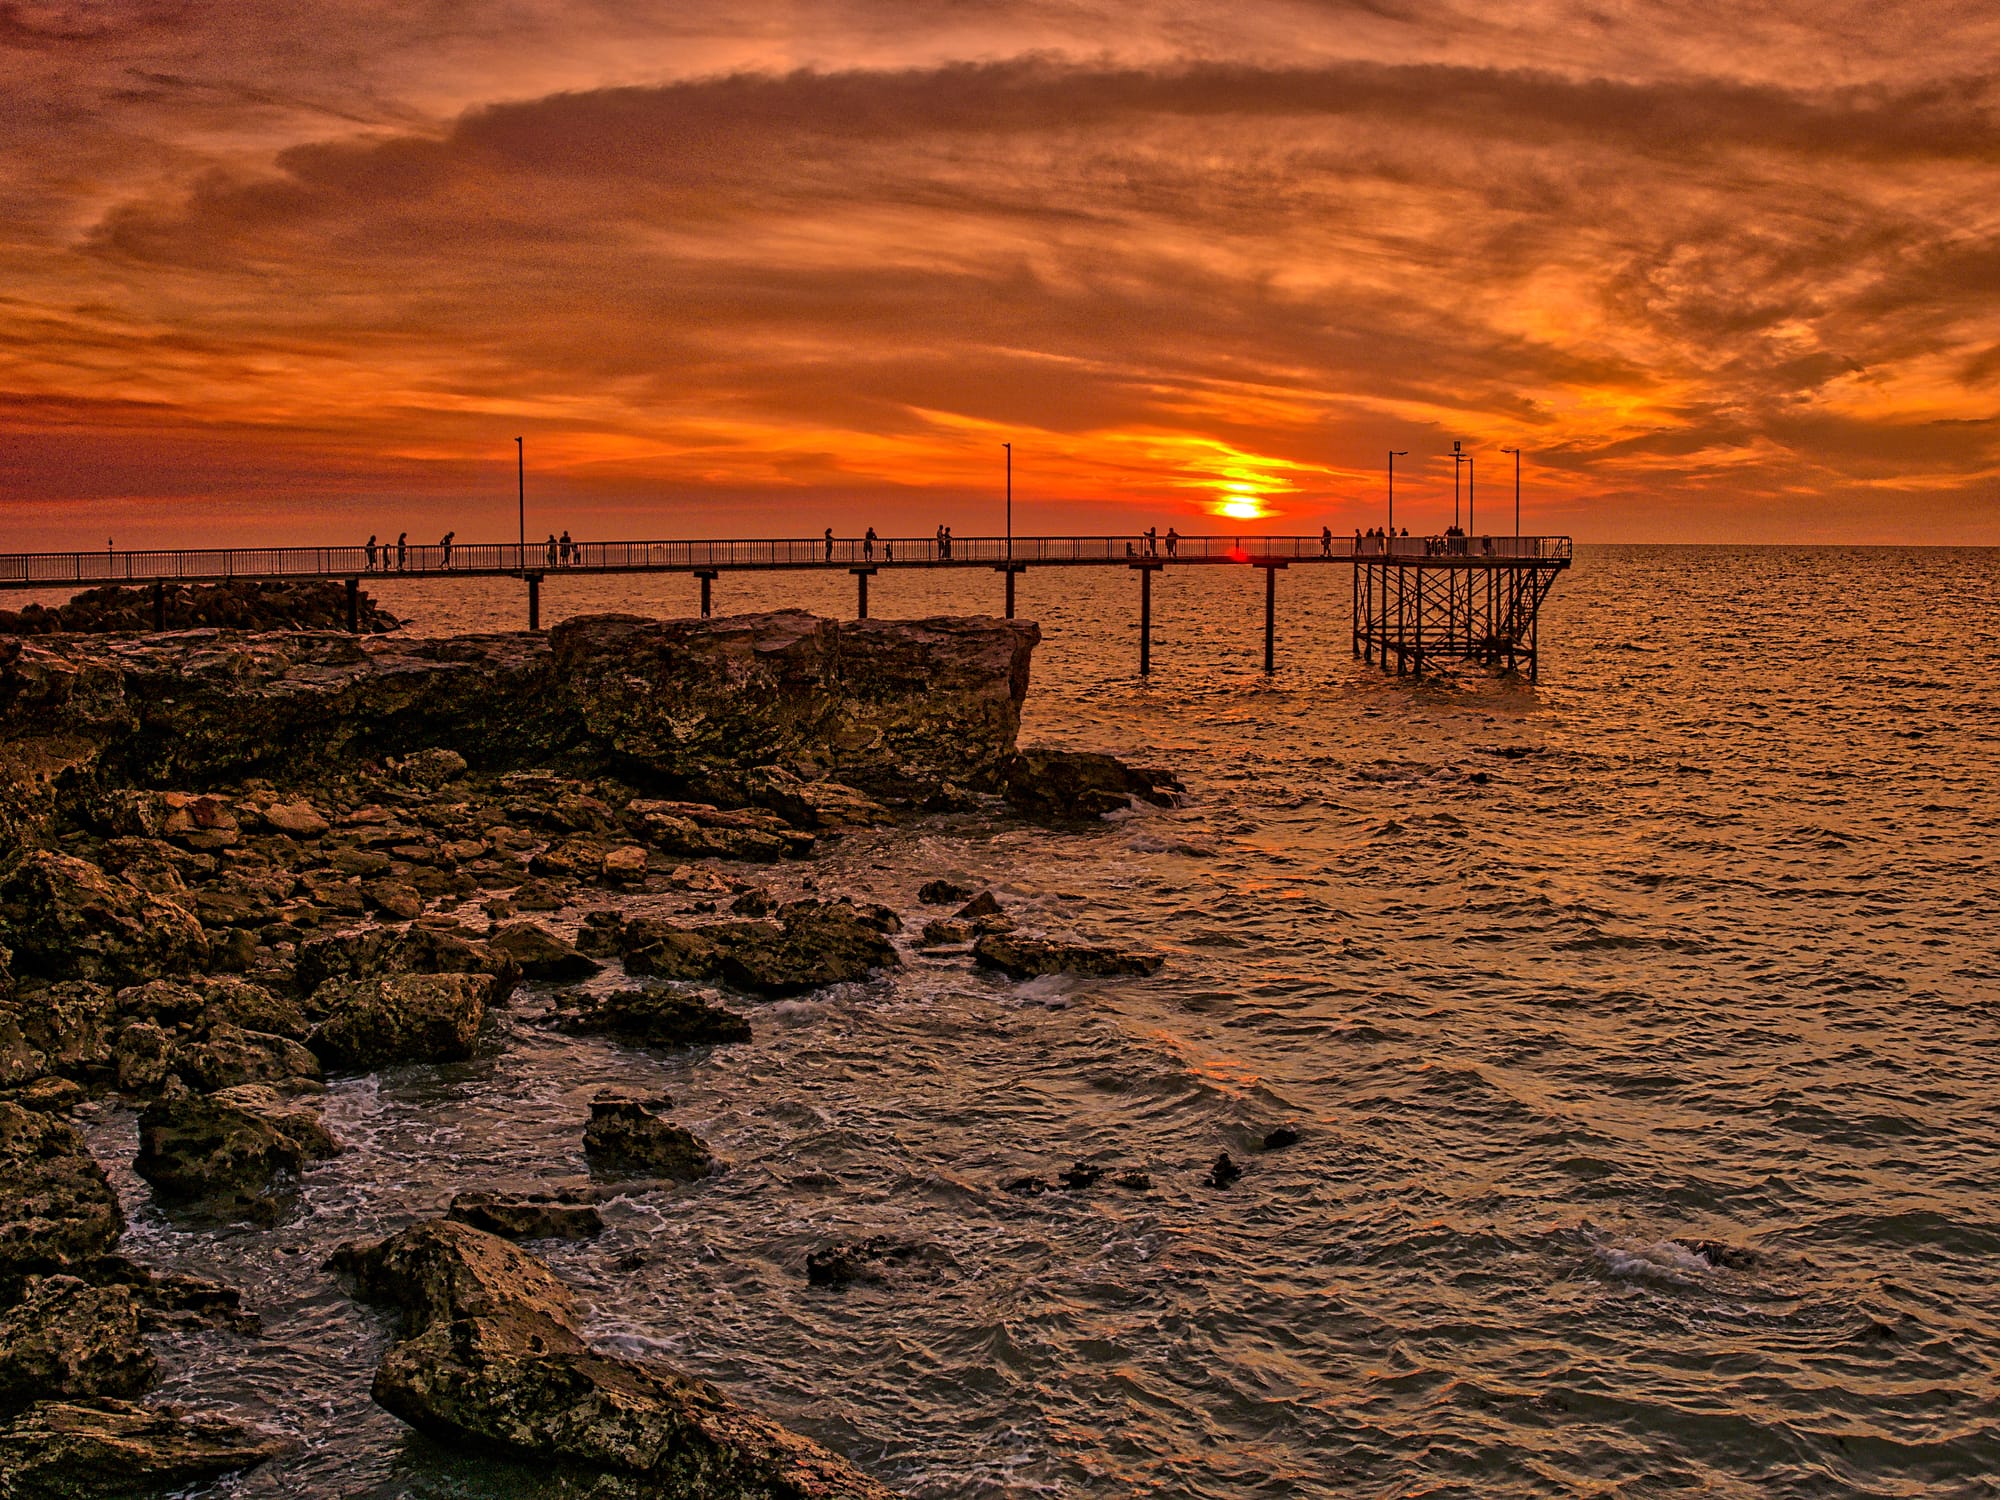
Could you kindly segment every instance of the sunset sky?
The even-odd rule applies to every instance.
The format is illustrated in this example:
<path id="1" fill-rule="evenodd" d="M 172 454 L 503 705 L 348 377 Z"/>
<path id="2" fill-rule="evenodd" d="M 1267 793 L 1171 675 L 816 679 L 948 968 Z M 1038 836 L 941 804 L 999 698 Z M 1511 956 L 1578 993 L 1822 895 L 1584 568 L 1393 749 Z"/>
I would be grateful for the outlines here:
<path id="1" fill-rule="evenodd" d="M 1512 471 L 1502 446 L 1524 447 L 1525 527 L 1602 540 L 2000 541 L 2000 4 L 1683 0 L 1306 0 L 1236 3 L 513 0 L 201 4 L 191 0 L 0 0 L 0 513 L 16 548 L 357 539 L 368 531 L 512 537 L 515 435 L 527 440 L 530 532 L 630 537 L 999 529 L 1003 440 L 1015 443 L 1017 532 L 1237 528 L 1218 508 L 1263 511 L 1265 529 L 1346 531 L 1381 520 L 1385 452 L 1398 448 L 1398 520 L 1420 530 L 1450 520 L 1453 438 L 1476 451 L 1482 515 L 1511 527 Z"/>

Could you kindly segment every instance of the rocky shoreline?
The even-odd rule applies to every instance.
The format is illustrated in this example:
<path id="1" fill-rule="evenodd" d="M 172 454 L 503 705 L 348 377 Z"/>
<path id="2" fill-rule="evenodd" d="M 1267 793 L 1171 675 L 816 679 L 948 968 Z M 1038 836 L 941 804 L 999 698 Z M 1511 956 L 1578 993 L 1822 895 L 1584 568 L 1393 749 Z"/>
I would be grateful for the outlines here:
<path id="1" fill-rule="evenodd" d="M 144 1402 L 159 1373 L 146 1332 L 192 1321 L 254 1338 L 255 1315 L 231 1289 L 148 1269 L 119 1256 L 119 1201 L 68 1116 L 85 1101 L 116 1093 L 140 1110 L 136 1170 L 164 1209 L 195 1222 L 279 1224 L 312 1189 L 313 1164 L 342 1150 L 317 1107 L 327 1077 L 472 1057 L 486 1017 L 524 983 L 553 991 L 546 1024 L 648 1048 L 755 1044 L 757 1003 L 893 970 L 904 917 L 857 894 L 775 901 L 759 872 L 859 829 L 942 811 L 1067 822 L 1174 797 L 1173 778 L 1098 756 L 1015 746 L 1036 627 L 989 619 L 835 622 L 791 612 L 707 621 L 584 617 L 550 631 L 424 640 L 309 630 L 0 636 L 0 1211 L 0 1490 L 33 1497 L 161 1492 L 273 1458 L 285 1445 L 252 1425 Z M 588 1477 L 593 1494 L 828 1497 L 888 1493 L 843 1461 L 667 1366 L 595 1353 L 578 1334 L 566 1289 L 512 1239 L 588 1238 L 598 1222 L 591 1196 L 466 1191 L 442 1219 L 396 1227 L 335 1257 L 357 1294 L 401 1307 L 405 1333 L 376 1371 L 374 1399 L 418 1429 Z M 1009 975 L 1152 973 L 1158 956 L 1020 929 L 990 896 L 937 882 L 919 943 Z M 707 1144 L 673 1120 L 671 1100 L 601 1095 L 581 1143 L 594 1177 L 697 1185 L 717 1166 Z M 839 1285 L 908 1247 L 830 1245 L 813 1278 Z"/>

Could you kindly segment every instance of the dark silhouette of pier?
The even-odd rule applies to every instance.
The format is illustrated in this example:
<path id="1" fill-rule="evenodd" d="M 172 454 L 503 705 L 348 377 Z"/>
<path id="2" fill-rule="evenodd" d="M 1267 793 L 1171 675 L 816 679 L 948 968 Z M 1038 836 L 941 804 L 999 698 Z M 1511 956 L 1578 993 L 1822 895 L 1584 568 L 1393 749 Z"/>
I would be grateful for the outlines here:
<path id="1" fill-rule="evenodd" d="M 576 542 L 563 553 L 545 544 L 487 543 L 368 548 L 364 546 L 97 551 L 0 554 L 0 590 L 153 584 L 157 619 L 164 628 L 166 584 L 319 578 L 347 581 L 349 628 L 358 628 L 359 588 L 370 579 L 452 580 L 509 577 L 524 581 L 529 629 L 540 629 L 540 587 L 548 576 L 684 572 L 700 581 L 700 614 L 711 615 L 714 583 L 726 572 L 846 571 L 856 578 L 858 616 L 867 618 L 869 579 L 878 573 L 920 569 L 982 569 L 1003 575 L 1005 615 L 1014 618 L 1016 577 L 1032 568 L 1125 567 L 1139 574 L 1139 671 L 1149 673 L 1153 573 L 1173 567 L 1246 566 L 1265 569 L 1264 668 L 1275 669 L 1277 574 L 1292 567 L 1346 567 L 1352 574 L 1353 653 L 1402 674 L 1448 658 L 1519 667 L 1538 677 L 1538 614 L 1557 576 L 1571 565 L 1571 539 L 1559 536 L 1354 537 L 1243 535 L 1141 535 L 950 538 L 861 537 Z"/>

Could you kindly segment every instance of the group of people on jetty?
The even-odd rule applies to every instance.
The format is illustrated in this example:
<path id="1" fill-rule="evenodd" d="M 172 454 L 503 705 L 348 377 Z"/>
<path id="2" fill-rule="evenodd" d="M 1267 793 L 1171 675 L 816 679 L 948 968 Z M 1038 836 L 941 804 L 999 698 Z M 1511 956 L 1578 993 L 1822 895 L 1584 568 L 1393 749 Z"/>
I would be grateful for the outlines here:
<path id="1" fill-rule="evenodd" d="M 371 572 L 408 571 L 411 560 L 407 532 L 401 532 L 392 544 L 378 539 L 377 534 L 370 534 L 365 545 L 366 571 Z M 583 544 L 573 541 L 566 528 L 559 537 L 553 533 L 548 536 L 546 547 L 547 566 L 552 568 L 583 565 Z M 436 558 L 425 558 L 422 543 L 417 546 L 416 570 L 451 569 L 456 531 L 446 531 L 436 545 Z"/>
<path id="2" fill-rule="evenodd" d="M 868 562 L 874 562 L 878 540 L 883 548 L 882 562 L 894 562 L 894 539 L 881 539 L 871 525 L 866 529 L 862 538 L 862 559 Z M 953 560 L 953 539 L 950 526 L 939 524 L 934 535 L 934 559 L 940 561 Z M 825 561 L 833 562 L 837 540 L 830 525 L 823 533 Z"/>

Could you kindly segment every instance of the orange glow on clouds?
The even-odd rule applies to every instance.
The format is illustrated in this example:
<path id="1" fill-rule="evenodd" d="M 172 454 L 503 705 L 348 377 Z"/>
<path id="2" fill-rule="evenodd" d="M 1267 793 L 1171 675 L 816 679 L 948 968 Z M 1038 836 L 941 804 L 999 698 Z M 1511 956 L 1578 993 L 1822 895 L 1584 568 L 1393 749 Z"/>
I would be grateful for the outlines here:
<path id="1" fill-rule="evenodd" d="M 416 531 L 512 534 L 514 436 L 527 439 L 530 514 L 597 534 L 998 528 L 1011 441 L 1017 531 L 1380 524 L 1387 450 L 1397 449 L 1397 522 L 1440 527 L 1451 517 L 1454 439 L 1477 455 L 1480 498 L 1513 487 L 1501 446 L 1522 447 L 1524 520 L 1590 538 L 2000 541 L 1999 86 L 1964 59 L 2000 55 L 2000 12 L 1786 0 L 1733 13 L 1726 33 L 1670 0 L 1631 0 L 1610 27 L 1582 0 L 1495 7 L 1440 0 L 1353 7 L 1258 0 L 1227 8 L 997 0 L 977 8 L 695 0 L 667 9 L 567 0 L 319 7 L 23 0 L 0 8 L 8 151 L 0 156 L 0 511 L 18 545 L 353 539 L 393 515 Z"/>

